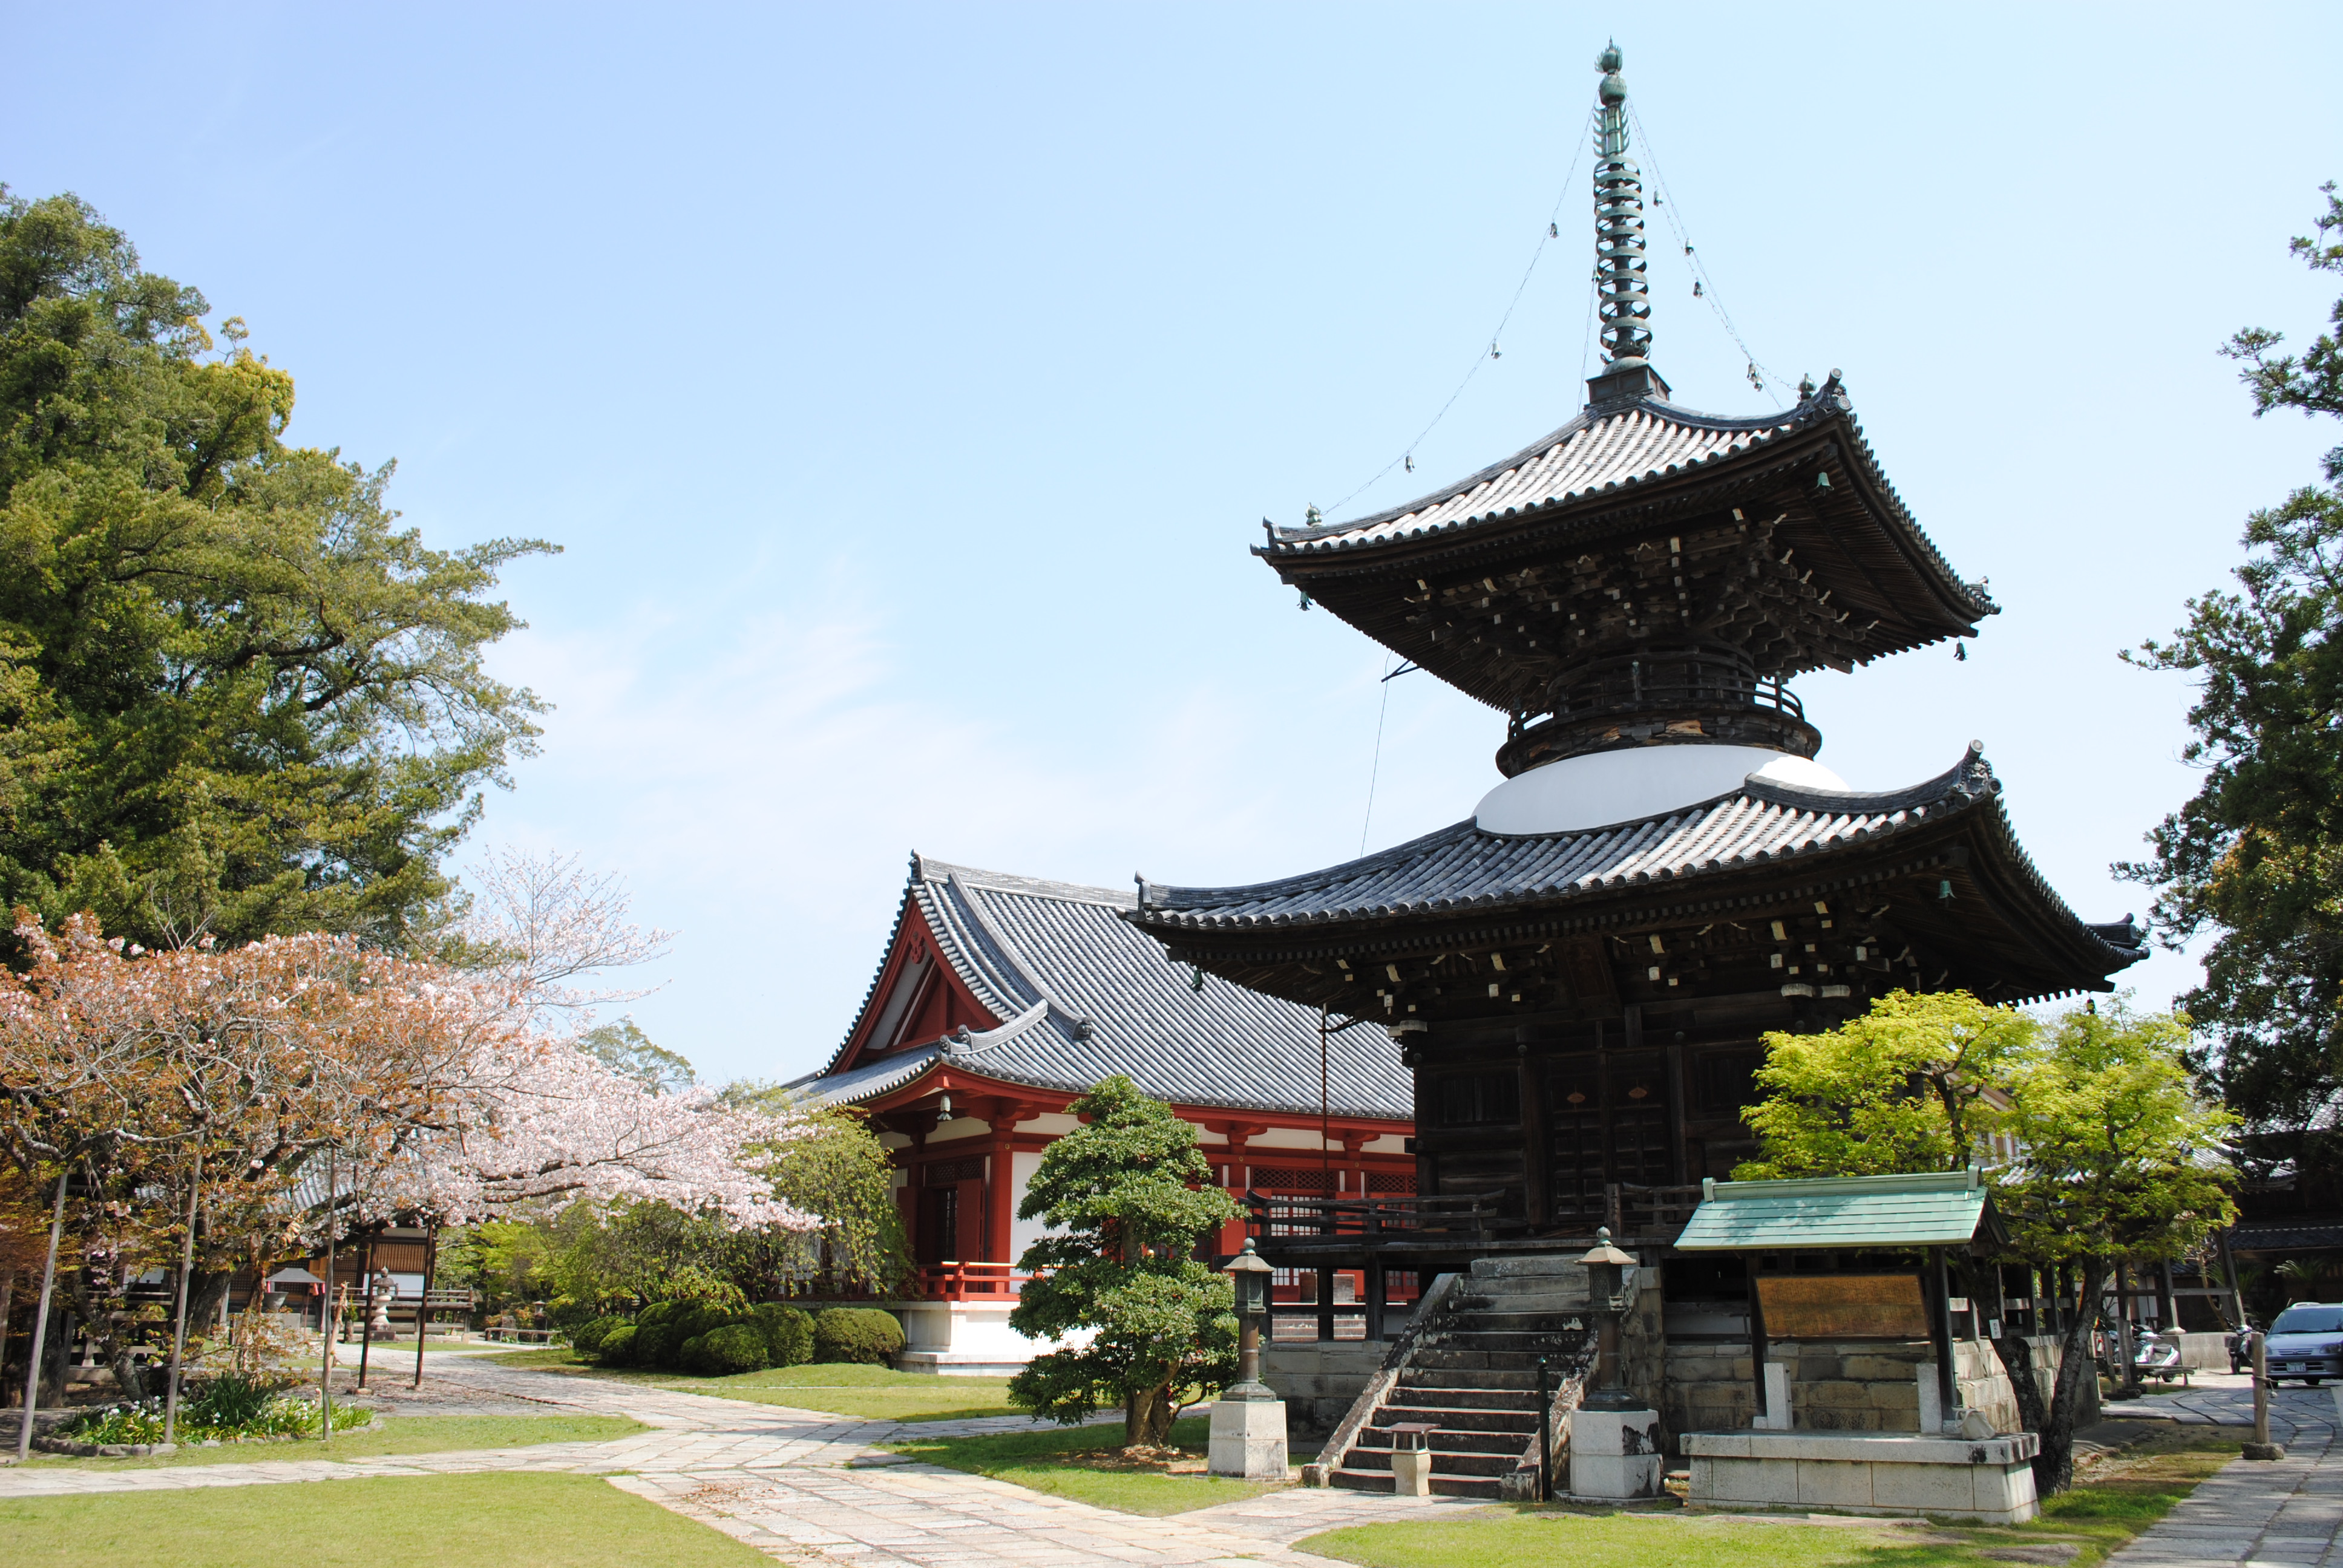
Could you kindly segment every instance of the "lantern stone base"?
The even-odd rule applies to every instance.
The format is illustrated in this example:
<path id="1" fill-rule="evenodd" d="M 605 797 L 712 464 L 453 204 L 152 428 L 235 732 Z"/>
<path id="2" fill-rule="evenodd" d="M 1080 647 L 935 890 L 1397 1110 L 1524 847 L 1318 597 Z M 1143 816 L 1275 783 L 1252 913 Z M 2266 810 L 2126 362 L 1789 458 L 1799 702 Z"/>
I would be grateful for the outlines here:
<path id="1" fill-rule="evenodd" d="M 1208 1468 L 1210 1473 L 1252 1480 L 1285 1481 L 1288 1470 L 1287 1414 L 1282 1400 L 1215 1400 L 1210 1410 Z"/>
<path id="2" fill-rule="evenodd" d="M 1431 1488 L 1433 1454 L 1429 1450 L 1397 1450 L 1391 1454 L 1391 1463 L 1394 1495 L 1428 1497 L 1432 1495 Z"/>
<path id="3" fill-rule="evenodd" d="M 2020 1523 L 2036 1517 L 2038 1507 L 2030 1462 L 2040 1447 L 2036 1434 L 2021 1432 L 1976 1440 L 1925 1437 L 1753 1432 L 1684 1433 L 1679 1443 L 1690 1462 L 1689 1505 L 1695 1507 L 1830 1509 L 1855 1513 L 1943 1515 L 1996 1524 Z"/>
<path id="4" fill-rule="evenodd" d="M 1568 1493 L 1574 1498 L 1617 1500 L 1658 1497 L 1662 1491 L 1662 1443 L 1658 1413 L 1652 1411 L 1596 1411 L 1582 1407 L 1568 1413 Z"/>

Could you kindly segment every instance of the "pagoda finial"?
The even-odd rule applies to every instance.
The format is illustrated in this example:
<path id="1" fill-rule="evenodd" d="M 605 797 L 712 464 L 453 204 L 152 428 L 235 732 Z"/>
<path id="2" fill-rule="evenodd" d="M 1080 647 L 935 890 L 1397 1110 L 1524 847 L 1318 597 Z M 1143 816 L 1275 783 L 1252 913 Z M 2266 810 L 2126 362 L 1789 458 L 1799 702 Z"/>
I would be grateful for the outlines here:
<path id="1" fill-rule="evenodd" d="M 1598 56 L 1600 111 L 1594 183 L 1599 299 L 1604 357 L 1612 372 L 1643 369 L 1647 364 L 1652 339 L 1640 170 L 1627 156 L 1631 142 L 1624 83 L 1619 73 L 1624 57 L 1614 41 Z M 1617 391 L 1642 390 L 1619 385 Z"/>

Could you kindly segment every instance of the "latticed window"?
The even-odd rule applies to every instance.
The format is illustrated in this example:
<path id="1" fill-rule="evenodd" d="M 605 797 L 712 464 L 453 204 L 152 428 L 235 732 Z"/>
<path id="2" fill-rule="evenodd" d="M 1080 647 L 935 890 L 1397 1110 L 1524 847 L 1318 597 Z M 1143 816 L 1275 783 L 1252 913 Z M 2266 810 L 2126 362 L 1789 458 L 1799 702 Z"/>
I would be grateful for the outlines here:
<path id="1" fill-rule="evenodd" d="M 1315 1168 L 1256 1167 L 1252 1167 L 1251 1185 L 1257 1191 L 1319 1194 L 1329 1194 L 1334 1191 L 1335 1173 L 1329 1170 Z"/>
<path id="2" fill-rule="evenodd" d="M 1370 1171 L 1365 1173 L 1366 1181 L 1365 1191 L 1369 1194 L 1413 1195 L 1417 1191 L 1415 1175 L 1412 1172 L 1391 1172 Z"/>

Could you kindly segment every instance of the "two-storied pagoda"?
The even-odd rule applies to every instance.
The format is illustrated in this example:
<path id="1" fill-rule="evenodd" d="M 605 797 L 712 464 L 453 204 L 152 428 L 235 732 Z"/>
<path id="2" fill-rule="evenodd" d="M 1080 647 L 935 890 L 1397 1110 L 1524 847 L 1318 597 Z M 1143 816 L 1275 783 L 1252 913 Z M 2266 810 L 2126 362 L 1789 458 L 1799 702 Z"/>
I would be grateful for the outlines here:
<path id="1" fill-rule="evenodd" d="M 1531 1233 L 1591 1233 L 1609 1182 L 1669 1186 L 1726 1174 L 1753 1148 L 1740 1119 L 1765 1030 L 1826 1029 L 1892 990 L 1965 989 L 1995 1002 L 2110 989 L 2107 978 L 2145 953 L 2133 923 L 2086 924 L 2046 886 L 2015 838 L 1996 781 L 1976 745 L 1938 775 L 1900 791 L 1857 794 L 1814 759 L 1821 742 L 1785 681 L 1971 634 L 1996 607 L 1939 555 L 1896 495 L 1861 432 L 1837 373 L 1779 415 L 1722 418 L 1677 406 L 1653 365 L 1642 203 L 1615 50 L 1604 55 L 1595 197 L 1604 366 L 1578 416 L 1526 449 L 1409 504 L 1349 521 L 1272 531 L 1259 553 L 1284 581 L 1383 645 L 1510 718 L 1495 786 L 1469 819 L 1361 860 L 1255 886 L 1211 889 L 1142 884 L 1131 919 L 1183 962 L 1269 994 L 1390 1028 L 1414 1072 L 1419 1192 L 1488 1199 Z"/>

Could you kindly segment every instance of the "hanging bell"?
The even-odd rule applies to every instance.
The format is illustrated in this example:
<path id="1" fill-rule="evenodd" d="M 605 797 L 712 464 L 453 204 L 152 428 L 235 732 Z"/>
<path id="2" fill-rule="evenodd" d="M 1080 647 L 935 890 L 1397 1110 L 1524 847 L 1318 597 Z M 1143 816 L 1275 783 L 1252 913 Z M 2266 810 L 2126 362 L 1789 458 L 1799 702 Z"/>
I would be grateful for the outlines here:
<path id="1" fill-rule="evenodd" d="M 1684 255 L 1689 256 L 1694 254 L 1694 247 L 1688 242 L 1684 246 Z"/>
<path id="2" fill-rule="evenodd" d="M 1415 466 L 1411 453 L 1403 457 L 1404 468 L 1406 472 L 1413 473 Z"/>
<path id="3" fill-rule="evenodd" d="M 1965 644 L 1956 643 L 1956 660 L 1961 662 L 1966 662 L 1966 656 Z"/>
<path id="4" fill-rule="evenodd" d="M 1198 993 L 1202 992 L 1204 988 L 1204 978 L 1200 968 L 1192 966 L 1192 990 Z"/>
<path id="5" fill-rule="evenodd" d="M 1764 386 L 1763 378 L 1752 361 L 1747 367 L 1745 373 L 1754 388 L 1762 392 Z"/>
<path id="6" fill-rule="evenodd" d="M 1490 357 L 1493 360 L 1502 358 L 1502 351 L 1497 342 L 1493 339 L 1490 349 Z"/>
<path id="7" fill-rule="evenodd" d="M 1549 222 L 1549 238 L 1558 237 L 1558 223 Z"/>
<path id="8" fill-rule="evenodd" d="M 1694 297 L 1697 298 L 1704 297 L 1704 287 L 1702 282 L 1696 278 L 1693 292 Z"/>

